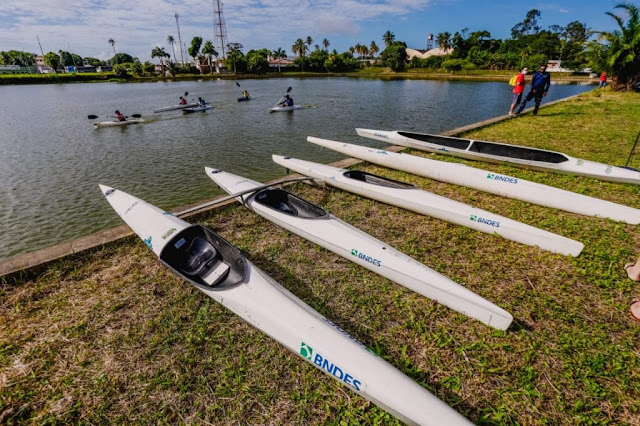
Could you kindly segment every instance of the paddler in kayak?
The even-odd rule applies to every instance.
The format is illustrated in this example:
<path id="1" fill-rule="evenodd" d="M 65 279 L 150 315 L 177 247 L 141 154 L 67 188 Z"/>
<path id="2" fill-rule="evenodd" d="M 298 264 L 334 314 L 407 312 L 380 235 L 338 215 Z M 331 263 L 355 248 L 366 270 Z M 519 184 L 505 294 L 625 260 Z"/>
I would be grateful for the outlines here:
<path id="1" fill-rule="evenodd" d="M 198 103 L 200 107 L 205 107 L 206 105 L 206 104 L 205 100 L 200 97 L 198 99 Z"/>
<path id="2" fill-rule="evenodd" d="M 287 94 L 284 97 L 284 102 L 280 103 L 279 106 L 282 107 L 289 107 L 294 105 L 293 99 Z"/>
<path id="3" fill-rule="evenodd" d="M 116 121 L 122 122 L 120 121 L 126 121 L 126 117 L 118 110 L 116 110 L 115 113 L 115 117 Z"/>
<path id="4" fill-rule="evenodd" d="M 179 101 L 179 105 L 186 105 L 187 103 L 186 99 L 185 99 L 181 96 L 180 95 Z"/>
<path id="5" fill-rule="evenodd" d="M 242 97 L 243 99 L 247 99 L 249 98 L 249 94 L 247 90 L 243 90 L 242 93 Z"/>

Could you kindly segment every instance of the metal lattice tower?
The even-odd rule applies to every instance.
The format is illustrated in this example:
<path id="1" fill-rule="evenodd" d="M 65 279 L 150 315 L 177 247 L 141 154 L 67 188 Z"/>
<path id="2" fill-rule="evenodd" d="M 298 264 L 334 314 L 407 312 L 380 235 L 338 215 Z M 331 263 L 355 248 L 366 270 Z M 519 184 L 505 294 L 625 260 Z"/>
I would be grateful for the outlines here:
<path id="1" fill-rule="evenodd" d="M 222 4 L 220 0 L 213 0 L 213 21 L 214 43 L 214 47 L 219 47 L 221 52 L 221 58 L 226 58 L 225 49 L 228 41 L 225 23 L 222 8 Z"/>
<path id="2" fill-rule="evenodd" d="M 184 56 L 183 45 L 182 43 L 180 30 L 179 23 L 179 16 L 177 12 L 176 11 L 175 16 L 177 26 L 178 36 L 178 44 L 179 44 L 181 59 L 183 65 L 184 63 Z"/>

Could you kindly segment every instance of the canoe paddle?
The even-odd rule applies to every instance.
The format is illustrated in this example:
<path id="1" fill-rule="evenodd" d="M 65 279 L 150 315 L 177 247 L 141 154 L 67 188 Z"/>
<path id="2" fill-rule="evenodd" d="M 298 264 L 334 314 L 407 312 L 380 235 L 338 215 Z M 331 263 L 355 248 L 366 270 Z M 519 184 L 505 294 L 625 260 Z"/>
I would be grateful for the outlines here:
<path id="1" fill-rule="evenodd" d="M 285 95 L 289 93 L 292 89 L 292 87 L 288 87 L 288 88 L 285 93 L 280 99 L 274 106 L 274 108 L 277 107 L 284 98 Z"/>
<path id="2" fill-rule="evenodd" d="M 126 118 L 131 117 L 136 118 L 140 118 L 141 116 L 141 114 L 133 114 L 129 116 L 125 116 Z M 94 115 L 88 115 L 88 119 L 95 119 L 100 118 L 100 116 Z M 104 118 L 112 118 L 115 116 L 104 116 Z"/>
<path id="3" fill-rule="evenodd" d="M 637 145 L 638 141 L 640 138 L 640 132 L 639 132 L 637 137 L 632 148 L 626 163 L 624 167 L 628 167 L 628 165 L 634 152 Z"/>

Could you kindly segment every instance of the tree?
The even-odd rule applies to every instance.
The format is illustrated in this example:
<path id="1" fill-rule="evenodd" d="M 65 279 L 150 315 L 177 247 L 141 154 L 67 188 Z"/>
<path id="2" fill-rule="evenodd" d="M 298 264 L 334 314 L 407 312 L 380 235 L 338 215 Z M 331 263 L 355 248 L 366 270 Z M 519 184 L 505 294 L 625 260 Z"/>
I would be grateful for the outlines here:
<path id="1" fill-rule="evenodd" d="M 108 44 L 110 44 L 113 50 L 114 54 L 115 57 L 116 55 L 115 46 L 116 42 L 113 38 L 109 38 L 108 40 Z"/>
<path id="2" fill-rule="evenodd" d="M 173 61 L 176 62 L 177 62 L 177 60 L 175 52 L 175 40 L 173 36 L 171 35 L 170 35 L 167 37 L 167 41 L 170 45 L 172 49 L 173 53 Z"/>
<path id="3" fill-rule="evenodd" d="M 202 43 L 202 38 L 197 36 L 192 39 L 190 47 L 188 49 L 188 53 L 196 62 L 198 55 L 199 57 L 200 50 Z"/>
<path id="4" fill-rule="evenodd" d="M 323 72 L 327 69 L 325 67 L 325 63 L 329 58 L 329 54 L 324 50 L 319 49 L 312 52 L 308 55 L 308 66 L 309 64 L 308 70 L 316 72 Z"/>
<path id="5" fill-rule="evenodd" d="M 237 73 L 237 67 L 236 67 L 238 63 L 242 63 L 244 65 L 245 60 L 244 55 L 241 50 L 243 47 L 243 45 L 239 43 L 227 43 L 227 64 L 230 60 L 233 64 L 234 70 L 234 74 Z"/>
<path id="6" fill-rule="evenodd" d="M 307 36 L 306 40 L 305 41 L 305 42 L 307 45 L 309 49 L 310 50 L 312 42 L 313 42 L 313 40 L 311 36 Z"/>
<path id="7" fill-rule="evenodd" d="M 48 52 L 44 57 L 44 61 L 46 65 L 54 70 L 54 72 L 57 72 L 57 70 L 60 66 L 60 58 L 56 53 L 52 52 Z"/>
<path id="8" fill-rule="evenodd" d="M 247 71 L 254 74 L 263 74 L 267 73 L 269 69 L 268 56 L 271 52 L 267 49 L 260 49 L 258 50 L 251 50 L 247 53 L 246 57 L 247 63 Z"/>
<path id="9" fill-rule="evenodd" d="M 376 56 L 374 55 L 379 52 L 379 48 L 375 42 L 376 41 L 372 41 L 369 48 L 369 51 L 372 56 Z"/>
<path id="10" fill-rule="evenodd" d="M 157 46 L 152 50 L 151 54 L 151 58 L 159 58 L 161 67 L 162 69 L 162 73 L 164 76 L 164 58 L 170 57 L 170 55 L 162 48 L 158 46 Z"/>
<path id="11" fill-rule="evenodd" d="M 124 78 L 128 77 L 127 66 L 128 65 L 124 63 L 120 63 L 113 66 L 113 70 L 115 74 L 116 77 L 120 78 Z"/>
<path id="12" fill-rule="evenodd" d="M 383 41 L 386 47 L 388 47 L 395 42 L 395 34 L 388 30 L 383 34 Z"/>
<path id="13" fill-rule="evenodd" d="M 325 50 L 327 50 L 330 44 L 331 43 L 327 40 L 329 39 L 324 38 L 322 42 L 322 45 Z"/>
<path id="14" fill-rule="evenodd" d="M 402 71 L 406 67 L 406 63 L 408 59 L 408 56 L 406 52 L 406 45 L 402 42 L 395 42 L 388 47 L 381 53 L 381 58 L 383 65 L 388 67 L 395 71 Z"/>
<path id="15" fill-rule="evenodd" d="M 129 63 L 133 62 L 134 58 L 129 55 L 125 53 L 117 53 L 114 57 L 109 60 L 110 64 L 113 65 L 128 63 Z"/>
<path id="16" fill-rule="evenodd" d="M 98 66 L 106 65 L 106 62 L 96 58 L 90 57 L 84 57 L 83 59 L 84 63 L 88 64 L 91 66 L 97 67 Z"/>
<path id="17" fill-rule="evenodd" d="M 278 48 L 277 50 L 271 52 L 271 56 L 276 59 L 280 59 L 285 58 L 287 57 L 286 53 L 282 48 Z M 278 64 L 278 69 L 280 73 L 281 70 L 281 66 L 279 62 Z"/>
<path id="18" fill-rule="evenodd" d="M 302 68 L 301 66 L 301 71 L 304 71 L 304 60 L 303 58 L 307 51 L 307 47 L 304 41 L 300 38 L 296 40 L 296 41 L 292 46 L 291 48 L 293 52 L 293 53 L 298 54 L 299 58 L 301 58 Z"/>
<path id="19" fill-rule="evenodd" d="M 614 83 L 612 86 L 616 88 L 620 87 L 628 90 L 635 86 L 640 80 L 640 9 L 632 3 L 620 3 L 613 8 L 618 9 L 623 9 L 628 15 L 628 21 L 625 23 L 623 18 L 611 12 L 606 12 L 606 14 L 614 19 L 620 28 L 611 32 L 598 32 L 601 40 L 603 39 L 608 42 L 607 55 L 608 56 L 607 63 L 611 71 Z"/>
<path id="20" fill-rule="evenodd" d="M 213 74 L 213 69 L 212 56 L 216 56 L 216 58 L 218 57 L 218 53 L 213 46 L 212 42 L 208 40 L 204 43 L 204 45 L 202 49 L 202 54 L 207 55 L 209 60 L 209 63 L 210 73 Z"/>
<path id="21" fill-rule="evenodd" d="M 436 35 L 436 43 L 441 49 L 446 51 L 447 50 L 451 48 L 451 34 L 448 32 L 443 32 Z"/>
<path id="22" fill-rule="evenodd" d="M 512 27 L 511 31 L 511 35 L 513 39 L 518 39 L 524 35 L 528 35 L 540 31 L 540 28 L 537 23 L 537 19 L 540 17 L 541 13 L 538 9 L 533 9 L 526 13 L 525 19 L 521 22 Z"/>

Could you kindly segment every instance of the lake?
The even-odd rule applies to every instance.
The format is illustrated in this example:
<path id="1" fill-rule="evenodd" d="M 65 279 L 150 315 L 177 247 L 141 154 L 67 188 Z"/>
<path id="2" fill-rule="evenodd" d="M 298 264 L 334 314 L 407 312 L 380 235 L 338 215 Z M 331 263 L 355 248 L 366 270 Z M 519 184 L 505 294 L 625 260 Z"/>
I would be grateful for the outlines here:
<path id="1" fill-rule="evenodd" d="M 122 223 L 102 195 L 98 183 L 122 189 L 166 209 L 210 198 L 221 192 L 203 172 L 206 165 L 262 181 L 284 175 L 284 169 L 271 161 L 271 154 L 279 154 L 327 163 L 344 157 L 305 142 L 308 135 L 348 142 L 378 146 L 383 144 L 357 137 L 354 127 L 436 133 L 508 113 L 512 87 L 506 83 L 418 80 L 384 80 L 353 78 L 301 78 L 296 79 L 238 80 L 240 89 L 234 81 L 221 80 L 209 81 L 2 86 L 0 92 L 0 259 L 48 246 Z M 142 114 L 146 122 L 138 125 L 95 129 L 86 115 L 108 116 L 117 109 L 126 114 Z M 186 91 L 190 98 L 201 96 L 215 108 L 203 113 L 187 114 L 177 111 L 154 114 L 153 109 L 175 104 Z M 582 85 L 553 85 L 545 102 L 566 97 L 589 90 L 594 86 Z M 288 87 L 292 87 L 291 97 L 304 108 L 293 112 L 268 113 Z M 236 102 L 242 88 L 248 90 L 253 98 L 248 102 Z"/>

